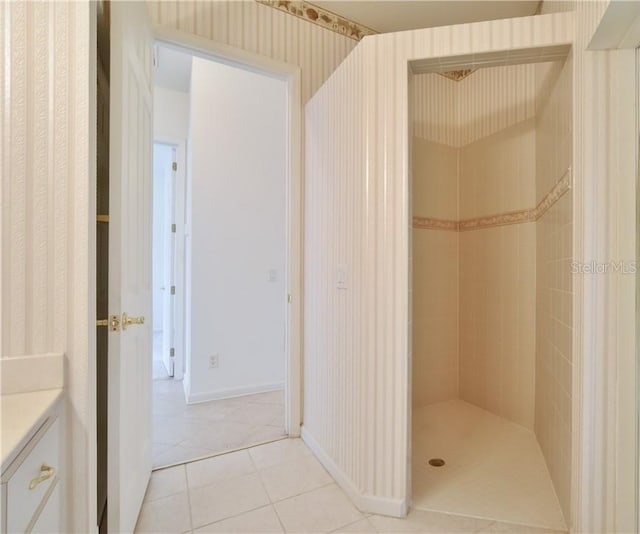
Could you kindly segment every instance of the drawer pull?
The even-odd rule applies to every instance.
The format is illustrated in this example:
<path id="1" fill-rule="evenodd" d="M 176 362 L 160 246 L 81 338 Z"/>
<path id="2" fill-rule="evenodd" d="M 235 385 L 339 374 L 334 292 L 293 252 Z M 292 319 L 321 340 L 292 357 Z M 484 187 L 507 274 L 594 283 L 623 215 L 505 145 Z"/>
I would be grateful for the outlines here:
<path id="1" fill-rule="evenodd" d="M 29 490 L 33 490 L 41 483 L 49 479 L 54 476 L 56 469 L 46 464 L 42 464 L 40 470 L 40 474 L 37 478 L 32 479 L 29 485 Z"/>

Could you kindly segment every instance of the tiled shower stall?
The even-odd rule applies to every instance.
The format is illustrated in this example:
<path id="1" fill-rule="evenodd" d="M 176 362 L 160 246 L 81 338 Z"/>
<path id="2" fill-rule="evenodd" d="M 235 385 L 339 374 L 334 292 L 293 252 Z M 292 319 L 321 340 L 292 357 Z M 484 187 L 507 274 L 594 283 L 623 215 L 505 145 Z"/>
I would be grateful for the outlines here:
<path id="1" fill-rule="evenodd" d="M 555 492 L 565 515 L 569 515 L 571 448 L 571 305 L 572 203 L 570 190 L 572 133 L 571 58 L 556 61 L 472 69 L 445 76 L 436 72 L 410 76 L 412 129 L 412 297 L 413 505 L 419 507 L 493 518 L 559 529 L 564 523 Z M 442 468 L 427 464 L 431 456 L 447 461 Z"/>
<path id="2" fill-rule="evenodd" d="M 569 514 L 571 439 L 571 285 L 566 271 L 571 254 L 571 195 L 573 18 L 569 12 L 364 37 L 307 104 L 305 116 L 305 318 L 303 438 L 361 510 L 400 516 L 413 506 L 562 529 Z M 430 478 L 416 476 L 433 454 L 443 457 L 444 467 L 424 467 Z M 522 501 L 502 483 L 507 478 L 524 490 Z M 442 72 L 474 70 L 457 81 L 441 76 Z M 501 509 L 482 506 L 500 500 L 500 494 L 509 497 Z M 453 500 L 465 505 L 460 510 L 447 507 Z"/>

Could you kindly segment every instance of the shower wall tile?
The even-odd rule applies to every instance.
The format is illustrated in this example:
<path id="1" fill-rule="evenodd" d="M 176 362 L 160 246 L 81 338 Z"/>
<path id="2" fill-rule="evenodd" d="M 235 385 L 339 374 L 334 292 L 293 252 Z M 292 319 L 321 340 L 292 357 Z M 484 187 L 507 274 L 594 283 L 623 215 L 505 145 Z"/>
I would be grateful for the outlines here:
<path id="1" fill-rule="evenodd" d="M 460 336 L 459 357 L 460 374 L 459 379 L 460 398 L 513 421 L 527 428 L 533 428 L 534 420 L 535 348 L 535 223 L 520 224 L 459 233 L 460 258 L 459 289 L 460 294 L 459 325 Z"/>
<path id="2" fill-rule="evenodd" d="M 415 406 L 422 406 L 435 402 L 458 398 L 458 233 L 445 230 L 412 230 L 412 294 L 413 344 L 412 401 Z M 415 216 L 446 220 L 458 220 L 458 149 L 449 146 L 414 137 L 412 141 L 412 211 Z"/>
<path id="3" fill-rule="evenodd" d="M 535 197 L 535 153 L 535 119 L 531 118 L 460 148 L 460 219 L 466 219 L 532 208 L 536 206 Z"/>
<path id="4" fill-rule="evenodd" d="M 443 144 L 431 142 L 425 139 L 414 136 L 412 150 L 412 208 L 414 216 L 448 220 L 458 220 L 458 150 L 454 148 Z"/>
<path id="5" fill-rule="evenodd" d="M 423 406 L 435 402 L 453 399 L 458 397 L 458 249 L 459 233 L 439 230 L 414 230 L 412 234 L 413 242 L 413 278 L 412 297 L 413 335 L 413 392 L 412 399 L 414 406 Z"/>
<path id="6" fill-rule="evenodd" d="M 543 452 L 562 507 L 567 518 L 570 512 L 572 401 L 572 327 L 573 321 L 571 264 L 573 251 L 572 242 L 573 197 L 570 191 L 565 194 L 537 221 L 536 258 L 536 394 L 535 431 Z M 536 85 L 548 87 L 540 95 L 536 125 L 536 178 L 538 199 L 542 198 L 552 184 L 558 180 L 572 163 L 572 134 L 571 123 L 572 85 L 571 80 L 573 64 L 571 55 L 564 64 L 555 65 L 550 69 L 538 67 Z"/>

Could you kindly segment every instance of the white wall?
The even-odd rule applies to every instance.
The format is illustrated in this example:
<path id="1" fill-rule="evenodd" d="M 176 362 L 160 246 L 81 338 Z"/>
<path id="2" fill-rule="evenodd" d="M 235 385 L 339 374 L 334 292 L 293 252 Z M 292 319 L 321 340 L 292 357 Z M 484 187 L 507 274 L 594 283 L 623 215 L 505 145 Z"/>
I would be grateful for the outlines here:
<path id="1" fill-rule="evenodd" d="M 154 137 L 156 140 L 167 137 L 186 140 L 189 132 L 189 119 L 190 97 L 189 93 L 185 92 L 171 90 L 156 86 L 154 89 Z"/>
<path id="2" fill-rule="evenodd" d="M 190 401 L 251 391 L 280 387 L 284 382 L 285 351 L 285 253 L 286 85 L 283 81 L 194 57 L 192 71 L 191 114 L 192 189 L 191 234 L 191 332 Z M 209 356 L 219 354 L 219 368 L 209 369 Z M 276 281 L 269 281 L 269 270 L 275 270 Z"/>

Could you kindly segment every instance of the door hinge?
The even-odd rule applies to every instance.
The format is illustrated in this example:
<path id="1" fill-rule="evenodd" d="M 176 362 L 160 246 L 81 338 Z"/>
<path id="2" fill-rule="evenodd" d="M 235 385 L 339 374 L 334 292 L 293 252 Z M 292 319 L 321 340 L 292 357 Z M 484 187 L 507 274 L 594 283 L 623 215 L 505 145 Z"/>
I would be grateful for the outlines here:
<path id="1" fill-rule="evenodd" d="M 172 162 L 172 171 L 177 171 L 177 162 L 173 161 L 175 162 Z"/>
<path id="2" fill-rule="evenodd" d="M 172 233 L 176 233 L 177 229 L 176 223 L 173 223 L 171 226 L 171 231 Z"/>
<path id="3" fill-rule="evenodd" d="M 171 295 L 175 295 L 176 291 L 176 287 L 173 285 L 172 287 L 171 285 L 170 293 Z"/>
<path id="4" fill-rule="evenodd" d="M 170 358 L 174 358 L 175 356 L 175 350 L 174 348 L 170 348 L 170 355 L 169 353 Z"/>
<path id="5" fill-rule="evenodd" d="M 287 297 L 287 302 L 290 303 L 292 302 L 292 298 L 291 294 L 288 294 Z"/>

